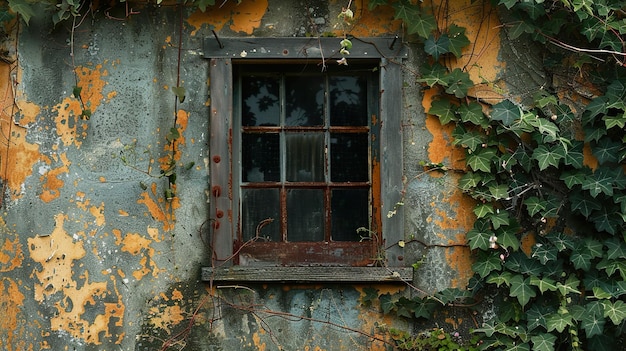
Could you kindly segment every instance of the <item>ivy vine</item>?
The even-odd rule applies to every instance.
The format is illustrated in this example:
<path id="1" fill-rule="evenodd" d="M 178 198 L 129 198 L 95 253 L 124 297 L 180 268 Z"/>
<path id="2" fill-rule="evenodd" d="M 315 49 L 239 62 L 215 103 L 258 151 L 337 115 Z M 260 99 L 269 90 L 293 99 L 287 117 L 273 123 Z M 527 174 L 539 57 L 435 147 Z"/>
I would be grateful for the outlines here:
<path id="1" fill-rule="evenodd" d="M 427 113 L 438 117 L 442 125 L 454 124 L 453 144 L 466 150 L 466 168 L 457 186 L 476 201 L 474 226 L 467 234 L 467 242 L 473 253 L 475 275 L 467 290 L 447 289 L 431 296 L 408 298 L 400 294 L 380 294 L 374 289 L 368 290 L 363 298 L 364 304 L 377 300 L 384 312 L 415 319 L 427 319 L 444 306 L 474 306 L 487 291 L 497 291 L 496 315 L 474 330 L 474 337 L 466 349 L 493 350 L 616 350 L 624 341 L 626 325 L 626 132 L 626 43 L 626 9 L 622 1 L 600 0 L 545 1 L 541 0 L 501 0 L 494 3 L 509 15 L 503 27 L 510 39 L 524 38 L 533 41 L 544 54 L 543 67 L 535 67 L 548 73 L 556 69 L 571 71 L 572 83 L 588 84 L 594 93 L 589 96 L 577 95 L 584 107 L 570 103 L 556 86 L 545 86 L 535 92 L 530 106 L 520 105 L 521 97 L 515 96 L 490 104 L 467 94 L 475 84 L 464 69 L 450 69 L 445 63 L 462 56 L 462 50 L 471 44 L 463 28 L 453 23 L 441 29 L 435 16 L 422 2 L 370 0 L 368 7 L 393 6 L 396 18 L 402 20 L 408 33 L 420 39 L 429 58 L 417 81 L 439 92 Z M 396 338 L 399 349 L 422 350 L 421 346 L 408 346 L 407 338 Z M 535 243 L 524 250 L 521 243 L 523 237 Z"/>

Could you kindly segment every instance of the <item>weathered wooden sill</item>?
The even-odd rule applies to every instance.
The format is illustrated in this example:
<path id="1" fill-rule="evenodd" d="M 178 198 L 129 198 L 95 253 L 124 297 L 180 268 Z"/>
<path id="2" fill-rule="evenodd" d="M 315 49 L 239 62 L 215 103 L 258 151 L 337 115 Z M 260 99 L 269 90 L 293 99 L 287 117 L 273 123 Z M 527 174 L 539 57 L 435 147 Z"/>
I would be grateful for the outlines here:
<path id="1" fill-rule="evenodd" d="M 233 266 L 223 268 L 203 267 L 201 277 L 202 281 L 223 282 L 296 282 L 300 283 L 339 282 L 346 282 L 350 283 L 367 282 L 387 283 L 394 282 L 411 282 L 413 278 L 413 269 L 409 267 L 336 267 L 318 266 L 296 267 L 268 266 Z"/>

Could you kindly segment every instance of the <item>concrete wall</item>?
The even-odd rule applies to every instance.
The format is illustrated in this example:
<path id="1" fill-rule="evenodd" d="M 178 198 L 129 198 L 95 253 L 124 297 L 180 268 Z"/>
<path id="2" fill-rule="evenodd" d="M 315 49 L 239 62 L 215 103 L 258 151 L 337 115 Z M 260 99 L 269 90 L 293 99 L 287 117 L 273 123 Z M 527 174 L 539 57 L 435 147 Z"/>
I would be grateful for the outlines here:
<path id="1" fill-rule="evenodd" d="M 210 256 L 203 240 L 208 232 L 208 61 L 202 56 L 202 40 L 214 30 L 221 36 L 306 36 L 328 32 L 342 34 L 337 17 L 344 3 L 335 1 L 243 0 L 240 5 L 231 0 L 202 12 L 170 5 L 129 4 L 130 16 L 123 4 L 110 9 L 104 4 L 76 20 L 53 26 L 48 16 L 33 17 L 28 26 L 18 22 L 8 29 L 6 62 L 0 63 L 0 136 L 0 176 L 4 193 L 0 215 L 0 348 L 4 350 L 155 350 L 163 349 L 214 350 L 364 350 L 386 350 L 381 324 L 411 329 L 407 322 L 382 316 L 376 306 L 364 307 L 359 300 L 367 285 L 263 285 L 212 287 L 200 281 L 200 267 L 208 265 Z M 433 93 L 414 82 L 423 56 L 409 43 L 410 52 L 406 65 L 403 120 L 406 191 L 404 211 L 407 241 L 414 238 L 428 245 L 465 244 L 464 233 L 472 226 L 472 204 L 456 188 L 456 174 L 424 173 L 419 161 L 442 162 L 459 168 L 464 155 L 450 146 L 450 128 L 442 128 L 436 118 L 424 115 Z M 447 9 L 477 45 L 455 65 L 468 68 L 476 81 L 496 81 L 500 69 L 498 20 L 488 5 L 467 0 Z M 415 272 L 415 285 L 428 293 L 450 286 L 464 287 L 471 275 L 469 251 L 463 247 L 427 247 L 415 241 L 405 247 L 408 259 L 425 258 L 425 264 Z M 353 1 L 355 23 L 347 32 L 356 36 L 403 35 L 391 9 L 379 8 L 371 14 L 363 1 Z M 179 167 L 175 198 L 168 200 L 163 196 L 168 180 L 159 174 L 172 156 Z M 472 326 L 471 320 L 448 315 L 449 327 Z M 382 293 L 408 289 L 404 285 L 374 285 Z M 173 127 L 182 135 L 172 147 L 166 137 Z M 185 86 L 185 101 L 178 102 L 173 87 Z M 474 94 L 493 94 L 491 89 L 478 86 Z M 86 109 L 92 113 L 89 119 L 80 117 Z"/>

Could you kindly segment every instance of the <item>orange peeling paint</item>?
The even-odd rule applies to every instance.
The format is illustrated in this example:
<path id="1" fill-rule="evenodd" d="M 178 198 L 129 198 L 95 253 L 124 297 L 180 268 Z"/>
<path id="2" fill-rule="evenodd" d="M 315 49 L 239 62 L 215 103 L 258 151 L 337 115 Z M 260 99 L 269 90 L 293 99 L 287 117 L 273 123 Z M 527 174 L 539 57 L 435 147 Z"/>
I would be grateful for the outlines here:
<path id="1" fill-rule="evenodd" d="M 22 196 L 22 186 L 28 176 L 32 175 L 33 166 L 40 161 L 39 146 L 31 143 L 26 140 L 28 130 L 24 127 L 34 121 L 40 110 L 37 105 L 28 102 L 23 98 L 14 96 L 13 78 L 11 76 L 12 70 L 9 64 L 0 63 L 0 134 L 9 139 L 0 144 L 0 176 L 9 189 L 11 198 L 16 199 Z M 19 122 L 14 121 L 15 108 L 16 104 L 22 116 Z M 22 75 L 18 72 L 18 77 Z"/>
<path id="2" fill-rule="evenodd" d="M 496 9 L 491 6 L 489 2 L 477 2 L 473 0 L 463 0 L 459 1 L 446 1 L 434 6 L 434 13 L 445 13 L 447 16 L 438 16 L 440 21 L 440 28 L 445 28 L 452 23 L 467 29 L 465 33 L 472 43 L 463 49 L 461 58 L 453 61 L 450 68 L 460 68 L 465 70 L 470 74 L 470 78 L 476 83 L 485 81 L 492 82 L 496 81 L 500 72 L 505 66 L 498 56 L 500 51 L 500 28 L 501 24 Z M 446 6 L 442 10 L 441 6 Z"/>
<path id="3" fill-rule="evenodd" d="M 0 273 L 12 271 L 12 270 L 21 266 L 24 258 L 24 253 L 19 240 L 19 234 L 11 231 L 7 228 L 4 220 L 0 217 L 0 230 L 4 237 L 4 243 L 1 244 L 0 249 Z"/>
<path id="4" fill-rule="evenodd" d="M 0 281 L 0 314 L 3 316 L 0 319 L 0 328 L 3 336 L 0 340 L 0 345 L 6 351 L 19 351 L 27 349 L 26 342 L 26 338 L 21 338 L 20 328 L 20 324 L 25 321 L 25 317 L 21 309 L 23 305 L 25 296 L 20 292 L 18 283 L 11 279 L 3 277 Z"/>
<path id="5" fill-rule="evenodd" d="M 379 6 L 373 11 L 368 11 L 368 1 L 365 0 L 352 2 L 355 6 L 351 9 L 354 13 L 354 17 L 351 23 L 340 29 L 336 29 L 332 32 L 341 38 L 344 34 L 344 32 L 357 37 L 366 37 L 379 36 L 387 34 L 397 34 L 402 32 L 402 21 L 394 19 L 395 15 L 395 10 L 390 6 Z M 341 27 L 341 24 L 337 26 L 335 27 Z"/>
<path id="6" fill-rule="evenodd" d="M 67 157 L 65 153 L 59 155 L 61 161 L 63 165 L 57 168 L 49 170 L 40 177 L 42 184 L 43 191 L 39 196 L 41 200 L 47 203 L 59 197 L 61 189 L 65 184 L 63 180 L 58 177 L 69 172 L 69 166 L 71 163 Z"/>
<path id="7" fill-rule="evenodd" d="M 144 256 L 140 259 L 141 268 L 135 270 L 132 274 L 136 280 L 140 280 L 145 276 L 152 272 L 152 276 L 157 276 L 160 271 L 153 260 L 155 254 L 155 250 L 149 246 L 153 242 L 137 233 L 127 233 L 123 238 L 121 242 L 122 246 L 121 251 L 130 253 L 135 256 L 142 255 Z"/>
<path id="8" fill-rule="evenodd" d="M 107 282 L 90 282 L 88 271 L 83 272 L 79 282 L 73 279 L 75 266 L 74 262 L 84 258 L 86 254 L 82 241 L 74 241 L 64 228 L 64 223 L 67 219 L 67 215 L 60 214 L 55 216 L 55 227 L 51 234 L 28 239 L 28 246 L 31 259 L 41 265 L 41 269 L 33 272 L 38 281 L 34 288 L 34 297 L 36 301 L 55 301 L 54 306 L 57 311 L 50 320 L 50 330 L 65 331 L 73 337 L 78 338 L 89 344 L 102 344 L 102 338 L 112 338 L 109 328 L 113 325 L 122 326 L 125 307 L 122 303 L 114 281 L 112 290 Z M 83 316 L 89 306 L 89 316 Z"/>
<path id="9" fill-rule="evenodd" d="M 455 126 L 451 125 L 442 126 L 437 117 L 430 115 L 426 116 L 426 128 L 431 134 L 433 138 L 428 147 L 428 153 L 430 162 L 437 163 L 443 163 L 454 169 L 465 169 L 465 149 L 458 147 L 451 146 L 452 138 L 452 132 Z M 436 174 L 432 172 L 429 174 Z"/>
<path id="10" fill-rule="evenodd" d="M 210 7 L 204 12 L 198 10 L 187 18 L 187 23 L 196 28 L 191 32 L 191 36 L 195 36 L 198 30 L 204 25 L 209 25 L 218 33 L 225 25 L 230 24 L 229 29 L 235 32 L 242 32 L 248 34 L 252 34 L 255 29 L 261 27 L 261 21 L 268 8 L 268 0 L 248 0 L 239 3 L 236 1 L 229 1 L 224 3 L 219 6 Z"/>
<path id="11" fill-rule="evenodd" d="M 521 250 L 528 256 L 530 256 L 532 252 L 532 249 L 537 242 L 536 238 L 534 233 L 530 232 L 532 233 L 527 233 L 521 237 Z"/>
<path id="12" fill-rule="evenodd" d="M 162 195 L 158 198 L 157 191 L 157 187 L 156 183 L 153 183 L 150 190 L 142 192 L 141 199 L 137 200 L 137 203 L 145 205 L 152 218 L 162 223 L 165 231 L 171 230 L 174 228 L 175 216 L 173 210 L 177 209 L 180 205 L 178 197 L 173 198 L 172 201 L 164 203 L 165 201 Z"/>
<path id="13" fill-rule="evenodd" d="M 100 207 L 94 206 L 90 207 L 89 211 L 95 218 L 95 224 L 98 226 L 103 226 L 105 222 L 104 209 L 104 203 L 101 203 Z"/>

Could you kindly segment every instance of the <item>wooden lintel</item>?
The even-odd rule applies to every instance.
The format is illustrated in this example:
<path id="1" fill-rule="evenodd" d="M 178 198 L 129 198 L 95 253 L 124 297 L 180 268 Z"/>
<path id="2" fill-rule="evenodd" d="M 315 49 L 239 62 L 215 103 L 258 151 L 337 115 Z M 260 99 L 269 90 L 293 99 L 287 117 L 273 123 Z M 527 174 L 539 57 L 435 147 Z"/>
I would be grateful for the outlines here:
<path id="1" fill-rule="evenodd" d="M 233 266 L 224 268 L 218 268 L 206 267 L 202 268 L 202 280 L 216 282 L 263 282 L 267 283 L 280 282 L 317 283 L 324 282 L 341 283 L 339 282 L 350 283 L 368 282 L 385 283 L 394 283 L 411 282 L 413 278 L 413 269 L 409 267 L 328 267 L 321 266 L 299 267 L 261 266 Z"/>
<path id="2" fill-rule="evenodd" d="M 311 37 L 261 38 L 223 38 L 205 37 L 203 48 L 205 58 L 210 58 L 253 59 L 342 59 L 340 52 L 342 38 L 332 37 L 315 38 Z M 390 59 L 397 58 L 401 59 L 407 57 L 408 51 L 401 39 L 394 37 L 385 38 L 381 37 L 374 38 L 351 38 L 352 45 L 346 59 L 378 59 L 385 58 Z"/>

